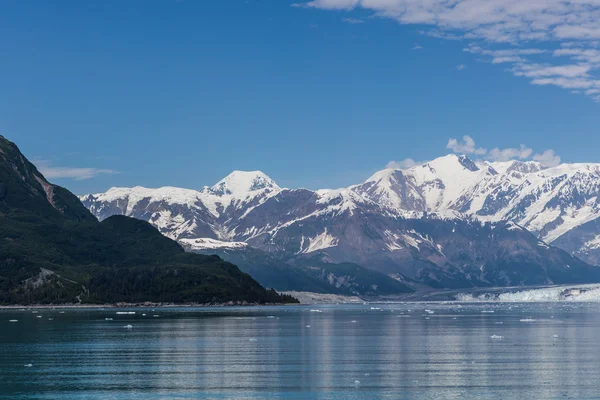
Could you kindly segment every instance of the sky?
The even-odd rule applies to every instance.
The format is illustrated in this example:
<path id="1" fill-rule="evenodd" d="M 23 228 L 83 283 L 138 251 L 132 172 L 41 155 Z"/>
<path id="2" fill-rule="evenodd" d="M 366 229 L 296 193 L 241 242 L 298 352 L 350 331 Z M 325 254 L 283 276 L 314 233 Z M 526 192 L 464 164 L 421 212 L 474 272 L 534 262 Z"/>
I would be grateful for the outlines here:
<path id="1" fill-rule="evenodd" d="M 534 159 L 551 166 L 561 162 L 600 162 L 600 3 L 596 0 L 245 0 L 211 1 L 173 0 L 62 0 L 58 2 L 7 0 L 0 2 L 0 133 L 15 143 L 52 181 L 80 194 L 102 192 L 113 186 L 175 186 L 196 189 L 215 183 L 233 170 L 262 170 L 284 187 L 333 188 L 359 183 L 386 166 L 402 168 L 453 152 L 487 160 Z"/>

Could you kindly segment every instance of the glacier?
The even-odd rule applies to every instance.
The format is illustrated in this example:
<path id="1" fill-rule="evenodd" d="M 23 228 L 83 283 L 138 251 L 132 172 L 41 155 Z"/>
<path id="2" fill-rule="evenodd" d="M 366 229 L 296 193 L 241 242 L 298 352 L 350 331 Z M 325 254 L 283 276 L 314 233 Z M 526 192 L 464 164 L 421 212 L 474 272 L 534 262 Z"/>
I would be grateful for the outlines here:
<path id="1" fill-rule="evenodd" d="M 460 293 L 456 296 L 456 300 L 464 302 L 555 302 L 560 301 L 583 302 L 600 302 L 600 284 L 588 284 L 584 285 L 564 285 L 530 289 L 515 289 L 503 291 L 493 291 L 481 293 Z"/>

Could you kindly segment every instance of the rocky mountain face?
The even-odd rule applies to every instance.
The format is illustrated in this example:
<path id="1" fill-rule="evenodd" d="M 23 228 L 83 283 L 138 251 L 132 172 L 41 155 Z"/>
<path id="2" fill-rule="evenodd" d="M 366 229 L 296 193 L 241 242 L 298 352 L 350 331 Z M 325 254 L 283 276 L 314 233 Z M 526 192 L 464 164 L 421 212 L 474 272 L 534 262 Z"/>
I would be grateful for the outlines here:
<path id="1" fill-rule="evenodd" d="M 239 263 L 240 267 L 257 270 L 262 264 L 280 270 L 290 267 L 307 279 L 307 267 L 349 263 L 384 275 L 406 286 L 406 290 L 423 285 L 436 287 L 502 286 L 599 281 L 598 270 L 572 255 L 581 257 L 595 265 L 598 236 L 597 225 L 586 225 L 599 218 L 600 166 L 592 164 L 577 164 L 548 168 L 538 163 L 513 161 L 500 163 L 475 162 L 464 156 L 449 155 L 406 170 L 389 169 L 378 172 L 361 184 L 338 190 L 283 189 L 261 172 L 235 172 L 213 186 L 198 191 L 173 188 L 113 188 L 106 192 L 82 197 L 82 201 L 100 220 L 116 213 L 150 221 L 165 235 L 178 241 L 190 250 L 198 252 L 229 253 L 232 258 L 258 250 L 263 256 L 251 256 L 252 263 Z M 569 253 L 553 246 L 554 241 Z"/>

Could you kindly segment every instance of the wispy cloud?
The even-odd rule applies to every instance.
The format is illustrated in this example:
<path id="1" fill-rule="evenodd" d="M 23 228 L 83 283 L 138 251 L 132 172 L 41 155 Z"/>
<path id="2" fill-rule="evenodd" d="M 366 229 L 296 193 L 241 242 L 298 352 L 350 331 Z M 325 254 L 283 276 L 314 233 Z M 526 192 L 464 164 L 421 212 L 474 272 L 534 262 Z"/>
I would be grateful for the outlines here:
<path id="1" fill-rule="evenodd" d="M 449 138 L 446 148 L 457 154 L 465 155 L 469 155 L 472 159 L 480 161 L 503 162 L 514 160 L 519 160 L 523 161 L 534 160 L 548 167 L 558 166 L 561 162 L 561 157 L 555 153 L 553 149 L 548 149 L 540 153 L 535 153 L 533 149 L 523 144 L 517 147 L 505 148 L 496 147 L 489 150 L 485 148 L 477 146 L 475 141 L 471 136 L 465 135 L 461 140 L 454 138 Z M 416 161 L 410 157 L 399 161 L 389 161 L 385 167 L 387 169 L 407 169 L 428 163 L 425 161 Z"/>
<path id="2" fill-rule="evenodd" d="M 470 136 L 466 135 L 462 137 L 462 142 L 454 138 L 450 138 L 447 144 L 446 148 L 451 150 L 455 153 L 466 154 L 470 154 L 483 155 L 487 153 L 487 149 L 483 148 L 477 148 L 474 139 Z"/>
<path id="3" fill-rule="evenodd" d="M 472 43 L 467 45 L 465 51 L 484 56 L 493 64 L 512 64 L 507 70 L 517 76 L 529 79 L 533 85 L 551 85 L 570 90 L 576 88 L 600 102 L 600 95 L 595 90 L 600 88 L 600 0 L 529 0 L 523 1 L 503 0 L 305 0 L 295 6 L 318 9 L 348 11 L 359 9 L 370 11 L 377 17 L 393 19 L 402 24 L 424 25 L 430 28 L 418 30 L 421 34 L 445 40 L 460 40 Z"/>
<path id="4" fill-rule="evenodd" d="M 550 167 L 560 164 L 561 158 L 551 148 L 539 153 L 534 154 L 534 150 L 523 144 L 518 147 L 512 148 L 501 148 L 497 147 L 490 150 L 482 147 L 477 147 L 474 139 L 470 136 L 463 136 L 462 141 L 455 138 L 450 138 L 446 147 L 455 153 L 479 156 L 485 160 L 494 161 L 527 160 L 532 159 Z"/>
<path id="5" fill-rule="evenodd" d="M 468 67 L 464 64 L 460 64 L 456 66 L 456 70 L 461 71 L 466 69 Z"/>
<path id="6" fill-rule="evenodd" d="M 498 148 L 494 148 L 487 153 L 487 158 L 493 161 L 507 161 L 516 159 L 525 160 L 530 158 L 533 152 L 533 150 L 522 144 L 521 144 L 519 148 L 506 148 L 502 149 Z"/>
<path id="7" fill-rule="evenodd" d="M 415 166 L 422 165 L 426 163 L 426 161 L 416 161 L 411 158 L 406 158 L 406 159 L 398 161 L 389 161 L 385 168 L 388 169 L 407 169 Z"/>
<path id="8" fill-rule="evenodd" d="M 342 18 L 342 21 L 351 24 L 363 24 L 365 21 L 361 19 L 355 18 Z"/>
<path id="9" fill-rule="evenodd" d="M 534 155 L 533 159 L 539 162 L 544 165 L 549 166 L 556 166 L 560 164 L 561 162 L 561 157 L 557 155 L 556 155 L 554 151 L 550 149 L 547 150 L 543 152 L 544 153 Z"/>
<path id="10" fill-rule="evenodd" d="M 114 170 L 94 168 L 70 167 L 54 166 L 47 160 L 35 160 L 34 163 L 42 174 L 48 179 L 71 179 L 79 181 L 91 179 L 100 175 L 111 174 L 118 174 L 119 172 Z"/>

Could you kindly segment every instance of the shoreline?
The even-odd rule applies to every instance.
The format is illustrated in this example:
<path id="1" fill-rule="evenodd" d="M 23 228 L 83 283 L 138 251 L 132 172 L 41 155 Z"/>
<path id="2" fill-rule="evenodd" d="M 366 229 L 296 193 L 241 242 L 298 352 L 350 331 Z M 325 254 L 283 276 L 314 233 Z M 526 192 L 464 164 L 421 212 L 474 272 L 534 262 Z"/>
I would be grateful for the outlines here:
<path id="1" fill-rule="evenodd" d="M 120 303 L 98 304 L 42 304 L 20 305 L 0 305 L 0 311 L 5 310 L 40 309 L 102 309 L 109 308 L 113 309 L 128 308 L 126 309 L 135 308 L 139 309 L 154 308 L 186 308 L 235 307 L 266 307 L 279 306 L 300 305 L 295 303 L 264 303 L 228 302 L 226 303 L 188 303 L 184 304 L 168 303 Z"/>

